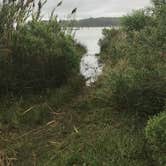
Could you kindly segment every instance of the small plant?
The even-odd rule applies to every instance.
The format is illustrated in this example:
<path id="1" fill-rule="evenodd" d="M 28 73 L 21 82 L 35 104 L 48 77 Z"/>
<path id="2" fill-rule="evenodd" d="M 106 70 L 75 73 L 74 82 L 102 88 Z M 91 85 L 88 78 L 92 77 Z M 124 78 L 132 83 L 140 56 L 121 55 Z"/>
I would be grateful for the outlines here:
<path id="1" fill-rule="evenodd" d="M 165 166 L 166 164 L 166 112 L 162 112 L 157 116 L 155 116 L 148 121 L 145 131 L 146 137 L 147 139 L 153 154 L 153 158 L 162 166 Z"/>

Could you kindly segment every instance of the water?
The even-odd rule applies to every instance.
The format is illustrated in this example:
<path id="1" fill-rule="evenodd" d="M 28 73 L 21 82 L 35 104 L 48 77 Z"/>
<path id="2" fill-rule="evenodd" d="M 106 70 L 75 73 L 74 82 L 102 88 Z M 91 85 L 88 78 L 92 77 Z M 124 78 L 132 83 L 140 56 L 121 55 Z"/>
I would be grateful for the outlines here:
<path id="1" fill-rule="evenodd" d="M 80 71 L 83 76 L 84 76 L 87 81 L 87 85 L 89 85 L 97 80 L 97 77 L 101 74 L 102 70 L 102 66 L 99 62 L 99 60 L 96 54 L 100 53 L 100 47 L 98 44 L 99 39 L 100 39 L 103 37 L 102 32 L 103 28 L 82 28 L 80 29 L 75 31 L 75 39 L 87 48 L 87 54 L 84 55 L 81 61 L 80 67 Z"/>

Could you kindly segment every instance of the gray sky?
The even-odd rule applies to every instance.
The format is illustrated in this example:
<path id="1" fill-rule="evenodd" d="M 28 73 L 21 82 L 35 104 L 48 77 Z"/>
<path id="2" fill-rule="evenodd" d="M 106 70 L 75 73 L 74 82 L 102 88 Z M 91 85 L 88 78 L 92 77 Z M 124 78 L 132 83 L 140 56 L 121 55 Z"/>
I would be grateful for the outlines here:
<path id="1" fill-rule="evenodd" d="M 137 9 L 143 8 L 151 5 L 150 0 L 63 0 L 63 5 L 57 9 L 55 13 L 57 13 L 60 18 L 66 18 L 67 16 L 72 10 L 73 9 L 77 7 L 78 9 L 76 16 L 77 19 L 83 18 L 94 17 L 108 17 L 121 16 L 132 11 L 132 10 Z M 44 15 L 47 16 L 45 15 L 49 16 L 52 10 L 57 4 L 60 0 L 48 0 L 48 1 L 46 5 L 43 10 L 44 10 Z"/>

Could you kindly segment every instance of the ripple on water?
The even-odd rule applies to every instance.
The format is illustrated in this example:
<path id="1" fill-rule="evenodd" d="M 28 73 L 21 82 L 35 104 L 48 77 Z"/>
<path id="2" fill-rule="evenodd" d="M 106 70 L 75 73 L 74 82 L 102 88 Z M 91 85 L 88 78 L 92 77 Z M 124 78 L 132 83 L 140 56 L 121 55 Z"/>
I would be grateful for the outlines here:
<path id="1" fill-rule="evenodd" d="M 85 55 L 84 55 L 81 61 L 80 67 L 80 71 L 83 76 L 84 76 L 87 81 L 86 80 L 86 85 L 89 86 L 96 81 L 98 77 L 102 72 L 102 68 L 104 67 L 100 64 L 99 65 L 99 61 L 98 57 L 93 54 L 92 55 L 88 54 L 87 54 Z"/>
<path id="2" fill-rule="evenodd" d="M 100 53 L 100 47 L 98 44 L 99 39 L 100 39 L 103 37 L 102 32 L 103 28 L 81 28 L 75 32 L 75 38 L 76 40 L 87 48 L 87 54 L 85 54 L 82 58 L 80 66 L 80 71 L 83 76 L 84 76 L 87 81 L 86 84 L 89 86 L 96 81 L 98 76 L 101 74 L 103 66 L 99 63 L 99 58 L 95 55 L 99 53 Z"/>

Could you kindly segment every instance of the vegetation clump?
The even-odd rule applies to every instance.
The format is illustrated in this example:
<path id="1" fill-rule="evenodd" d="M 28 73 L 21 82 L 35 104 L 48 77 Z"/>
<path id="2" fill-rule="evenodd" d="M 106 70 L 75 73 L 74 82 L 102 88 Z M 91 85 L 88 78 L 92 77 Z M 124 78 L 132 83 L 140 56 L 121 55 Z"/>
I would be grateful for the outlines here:
<path id="1" fill-rule="evenodd" d="M 53 20 L 47 23 L 41 22 L 32 22 L 28 24 L 21 28 L 13 34 L 12 49 L 13 51 L 12 66 L 14 66 L 14 77 L 12 81 L 16 83 L 16 87 L 23 87 L 20 89 L 29 88 L 42 90 L 41 89 L 60 87 L 63 84 L 67 82 L 68 78 L 72 78 L 71 77 L 79 72 L 79 65 L 81 54 L 78 49 L 74 41 L 70 36 L 66 36 L 61 30 L 57 22 Z"/>
<path id="2" fill-rule="evenodd" d="M 159 114 L 160 115 L 155 116 L 148 121 L 145 131 L 146 133 L 146 137 L 147 139 L 153 154 L 153 158 L 156 160 L 157 160 L 158 165 L 160 165 L 162 166 L 166 164 L 166 153 L 165 149 L 166 145 L 166 113 L 165 111 Z"/>
<path id="3" fill-rule="evenodd" d="M 40 19 L 40 8 L 35 12 L 30 10 L 36 10 L 31 7 L 32 4 L 28 2 L 22 8 L 19 3 L 15 2 L 3 5 L 0 14 L 3 15 L 5 11 L 9 16 L 9 18 L 4 16 L 1 20 L 6 21 L 5 26 L 1 25 L 1 32 L 2 34 L 0 39 L 1 45 L 1 57 L 0 66 L 1 70 L 0 75 L 1 81 L 0 85 L 0 89 L 1 93 L 7 93 L 9 92 L 22 94 L 25 92 L 33 92 L 40 91 L 52 88 L 57 88 L 67 83 L 68 80 L 74 75 L 79 75 L 79 63 L 82 55 L 85 50 L 84 48 L 76 43 L 70 35 L 66 35 L 65 33 L 58 23 L 56 18 L 52 17 L 49 21 L 45 22 Z M 26 21 L 31 15 L 33 21 Z M 23 10 L 23 18 L 21 15 L 20 10 Z M 13 26 L 16 20 L 16 30 Z M 26 5 L 28 5 L 30 9 L 28 10 Z M 15 17 L 11 15 L 12 11 Z M 20 20 L 24 18 L 24 21 Z M 29 15 L 26 13 L 31 13 Z M 84 49 L 79 49 L 82 47 Z M 27 15 L 29 16 L 27 19 Z"/>
<path id="4" fill-rule="evenodd" d="M 165 4 L 160 8 L 155 8 L 152 16 L 145 16 L 143 11 L 135 12 L 132 15 L 124 17 L 122 24 L 122 29 L 118 30 L 113 29 L 111 30 L 104 30 L 104 39 L 100 41 L 101 49 L 101 57 L 103 61 L 109 63 L 106 66 L 105 73 L 99 84 L 101 88 L 99 89 L 98 98 L 104 101 L 117 109 L 130 111 L 139 113 L 148 114 L 154 114 L 162 111 L 165 105 L 166 94 L 166 90 L 165 86 L 166 82 L 165 76 L 166 72 L 165 45 L 165 38 L 161 37 L 165 35 L 164 29 L 165 21 L 163 18 L 163 14 L 166 12 L 165 8 Z M 150 17 L 151 21 L 146 21 L 146 17 Z M 151 25 L 152 20 L 155 24 Z M 142 20 L 142 26 L 140 26 Z M 145 25 L 144 20 L 146 23 Z"/>

